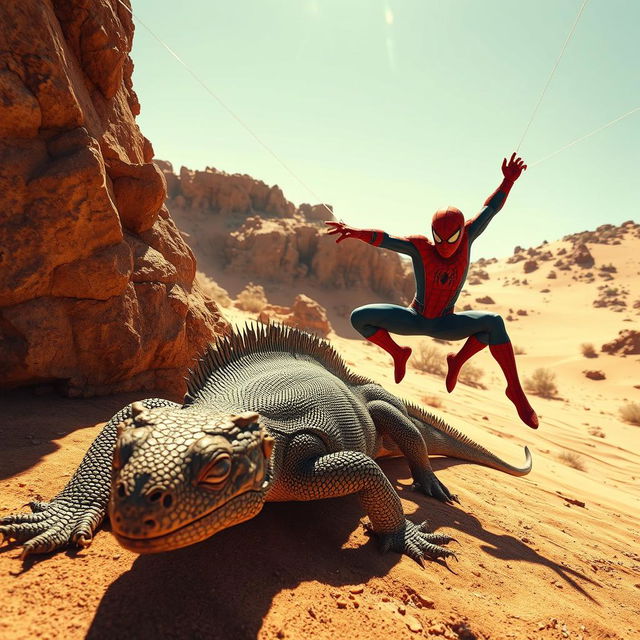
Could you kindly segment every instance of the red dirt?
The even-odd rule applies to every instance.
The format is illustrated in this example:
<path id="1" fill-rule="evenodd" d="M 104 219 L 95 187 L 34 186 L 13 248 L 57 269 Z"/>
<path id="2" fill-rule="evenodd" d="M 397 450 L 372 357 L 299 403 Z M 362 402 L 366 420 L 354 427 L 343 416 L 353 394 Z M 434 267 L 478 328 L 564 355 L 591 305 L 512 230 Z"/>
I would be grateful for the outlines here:
<path id="1" fill-rule="evenodd" d="M 21 564 L 17 547 L 3 547 L 0 556 L 0 638 L 321 638 L 533 638 L 638 638 L 640 558 L 637 554 L 638 515 L 619 504 L 588 495 L 584 489 L 551 484 L 546 472 L 517 479 L 484 468 L 437 459 L 434 468 L 444 483 L 461 496 L 462 506 L 446 506 L 411 491 L 408 469 L 402 459 L 382 462 L 383 468 L 400 492 L 405 510 L 414 521 L 430 518 L 433 529 L 450 532 L 460 541 L 460 563 L 427 563 L 425 569 L 395 554 L 382 555 L 360 526 L 362 511 L 355 497 L 310 503 L 269 504 L 256 519 L 221 533 L 193 547 L 159 555 L 139 556 L 120 548 L 104 526 L 87 550 L 33 557 Z M 77 400 L 19 392 L 1 401 L 2 429 L 0 509 L 7 514 L 41 493 L 44 499 L 61 489 L 101 425 L 94 425 L 133 399 L 131 395 Z M 511 460 L 520 461 L 514 447 L 503 441 L 500 452 Z M 571 498 L 582 498 L 586 508 L 575 506 L 558 495 L 556 488 Z"/>

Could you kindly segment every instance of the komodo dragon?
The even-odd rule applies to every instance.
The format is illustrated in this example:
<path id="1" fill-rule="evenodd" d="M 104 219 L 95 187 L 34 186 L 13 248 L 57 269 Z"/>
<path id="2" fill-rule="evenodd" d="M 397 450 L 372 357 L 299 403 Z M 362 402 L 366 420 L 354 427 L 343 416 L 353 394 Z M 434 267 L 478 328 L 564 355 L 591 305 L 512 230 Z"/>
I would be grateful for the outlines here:
<path id="1" fill-rule="evenodd" d="M 427 453 L 470 460 L 519 477 L 531 470 L 531 455 L 525 446 L 526 462 L 523 468 L 511 466 L 425 410 L 402 401 L 368 379 L 352 373 L 329 343 L 306 333 L 276 325 L 258 325 L 233 334 L 211 345 L 188 379 L 188 392 L 182 405 L 156 398 L 134 403 L 117 412 L 94 441 L 68 484 L 51 502 L 30 502 L 33 513 L 11 515 L 0 518 L 0 534 L 24 545 L 22 555 L 54 551 L 70 543 L 86 548 L 108 509 L 113 533 L 123 547 L 140 553 L 159 552 L 190 545 L 257 515 L 267 501 L 310 500 L 357 494 L 369 518 L 371 531 L 379 538 L 383 549 L 404 553 L 422 564 L 423 557 L 444 558 L 456 555 L 444 545 L 453 539 L 447 535 L 426 532 L 426 524 L 415 524 L 405 518 L 398 495 L 373 458 L 405 454 L 416 486 L 425 494 L 447 503 L 458 499 L 435 477 Z"/>

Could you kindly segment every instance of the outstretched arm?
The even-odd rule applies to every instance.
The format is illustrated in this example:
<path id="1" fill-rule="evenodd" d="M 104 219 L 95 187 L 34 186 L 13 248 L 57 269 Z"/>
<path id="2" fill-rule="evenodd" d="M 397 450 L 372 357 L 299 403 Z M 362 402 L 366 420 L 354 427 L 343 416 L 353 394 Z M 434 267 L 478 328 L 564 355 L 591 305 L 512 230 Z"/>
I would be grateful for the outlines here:
<path id="1" fill-rule="evenodd" d="M 471 242 L 481 234 L 495 215 L 503 207 L 509 193 L 515 181 L 527 167 L 522 159 L 516 156 L 514 151 L 508 163 L 505 157 L 502 163 L 503 180 L 495 192 L 488 197 L 481 212 L 473 219 L 468 224 L 468 231 Z"/>
<path id="2" fill-rule="evenodd" d="M 324 223 L 331 228 L 327 231 L 327 235 L 337 235 L 336 243 L 339 243 L 348 238 L 354 238 L 375 246 L 380 247 L 411 256 L 417 255 L 417 250 L 412 242 L 407 239 L 398 237 L 391 236 L 384 231 L 371 229 L 356 229 L 348 226 L 342 222 L 329 221 Z"/>

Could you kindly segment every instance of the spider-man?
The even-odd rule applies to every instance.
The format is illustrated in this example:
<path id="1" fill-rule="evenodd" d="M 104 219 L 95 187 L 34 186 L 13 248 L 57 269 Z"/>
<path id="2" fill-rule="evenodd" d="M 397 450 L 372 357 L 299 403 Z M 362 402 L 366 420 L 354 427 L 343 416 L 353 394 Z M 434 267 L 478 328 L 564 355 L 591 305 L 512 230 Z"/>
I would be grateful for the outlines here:
<path id="1" fill-rule="evenodd" d="M 523 161 L 513 153 L 509 161 L 504 159 L 502 165 L 503 180 L 497 190 L 487 199 L 481 212 L 474 218 L 465 222 L 462 212 L 454 206 L 439 210 L 433 215 L 432 225 L 433 243 L 424 236 L 395 237 L 379 230 L 351 228 L 341 222 L 327 222 L 329 235 L 338 234 L 337 243 L 349 238 L 355 238 L 373 245 L 408 255 L 412 258 L 416 283 L 416 295 L 408 308 L 390 304 L 372 304 L 355 309 L 351 315 L 351 321 L 356 330 L 367 339 L 387 351 L 393 358 L 396 384 L 403 379 L 411 348 L 399 346 L 389 335 L 389 331 L 403 335 L 425 335 L 445 340 L 468 339 L 458 354 L 451 353 L 447 356 L 448 368 L 446 387 L 449 393 L 453 391 L 462 365 L 471 357 L 488 345 L 493 356 L 499 364 L 507 381 L 506 395 L 514 404 L 522 421 L 532 428 L 538 428 L 538 417 L 528 402 L 519 380 L 512 345 L 506 331 L 502 317 L 494 313 L 478 311 L 454 312 L 454 306 L 465 281 L 469 265 L 471 244 L 484 230 L 495 215 L 503 206 L 511 188 L 526 167 Z"/>

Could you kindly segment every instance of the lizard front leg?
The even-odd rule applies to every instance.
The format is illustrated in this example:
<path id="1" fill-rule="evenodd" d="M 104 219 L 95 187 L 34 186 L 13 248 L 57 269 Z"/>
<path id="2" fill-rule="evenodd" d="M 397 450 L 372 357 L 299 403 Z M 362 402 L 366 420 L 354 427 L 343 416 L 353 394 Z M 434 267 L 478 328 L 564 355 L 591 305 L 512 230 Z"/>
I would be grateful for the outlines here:
<path id="1" fill-rule="evenodd" d="M 418 429 L 407 416 L 394 406 L 383 400 L 374 400 L 366 404 L 367 408 L 376 427 L 381 433 L 385 433 L 396 443 L 407 460 L 415 483 L 425 495 L 430 496 L 447 503 L 459 502 L 457 496 L 451 493 L 447 488 L 435 475 L 429 461 L 427 448 L 423 438 Z"/>
<path id="2" fill-rule="evenodd" d="M 381 542 L 383 551 L 392 550 L 409 556 L 421 564 L 424 557 L 441 558 L 456 556 L 453 552 L 441 546 L 454 539 L 449 536 L 425 532 L 426 522 L 418 525 L 406 519 L 398 495 L 378 465 L 364 453 L 353 451 L 327 453 L 324 444 L 318 437 L 311 434 L 297 434 L 289 444 L 285 456 L 281 480 L 285 485 L 290 498 L 297 500 L 312 500 L 357 494 L 371 522 L 370 530 Z"/>
<path id="3" fill-rule="evenodd" d="M 71 479 L 62 491 L 49 502 L 34 502 L 28 503 L 34 513 L 8 515 L 0 518 L 0 536 L 23 544 L 22 559 L 33 553 L 47 553 L 61 548 L 69 543 L 82 547 L 89 546 L 94 532 L 105 516 L 110 493 L 111 468 L 113 453 L 117 437 L 117 425 L 132 416 L 132 405 L 128 405 L 112 417 L 91 445 Z M 181 406 L 166 400 L 154 398 L 141 401 L 145 408 Z"/>

